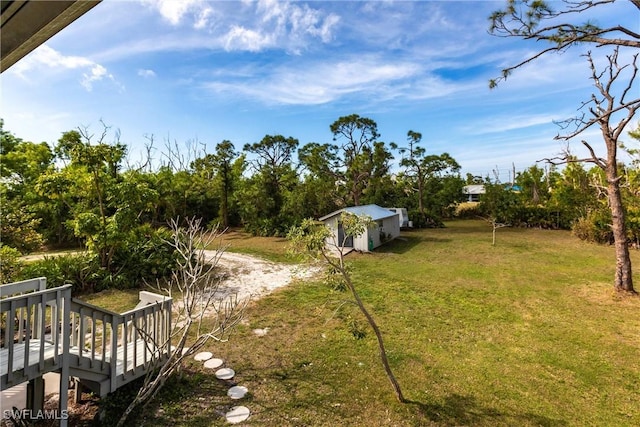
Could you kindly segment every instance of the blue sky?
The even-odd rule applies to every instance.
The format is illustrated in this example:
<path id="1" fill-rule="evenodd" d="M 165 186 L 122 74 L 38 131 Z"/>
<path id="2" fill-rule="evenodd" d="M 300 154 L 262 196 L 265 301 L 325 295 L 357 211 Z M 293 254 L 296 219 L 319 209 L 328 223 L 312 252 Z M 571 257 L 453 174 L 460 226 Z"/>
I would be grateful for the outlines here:
<path id="1" fill-rule="evenodd" d="M 532 43 L 495 37 L 488 34 L 488 15 L 505 3 L 488 1 L 373 1 L 214 1 L 104 1 L 0 76 L 2 111 L 5 129 L 28 141 L 56 143 L 62 132 L 84 126 L 99 135 L 101 129 L 100 120 L 120 132 L 120 140 L 130 146 L 133 162 L 150 135 L 154 135 L 157 159 L 168 142 L 185 148 L 196 141 L 212 152 L 217 143 L 227 138 L 239 149 L 272 133 L 296 137 L 301 143 L 332 141 L 329 125 L 343 115 L 356 114 L 376 120 L 382 141 L 405 145 L 408 130 L 421 132 L 427 153 L 449 152 L 461 165 L 464 172 L 485 176 L 498 169 L 501 181 L 506 181 L 513 164 L 518 171 L 533 165 L 537 160 L 559 154 L 566 144 L 552 139 L 561 130 L 552 121 L 572 117 L 593 91 L 586 62 L 578 50 L 559 55 L 551 55 L 519 70 L 496 89 L 488 89 L 488 80 L 498 76 L 503 67 L 515 64 L 542 46 Z M 595 22 L 638 25 L 637 10 L 625 1 L 599 12 Z M 598 132 L 589 132 L 581 137 L 600 147 Z M 573 152 L 580 153 L 579 140 L 570 144 Z"/>

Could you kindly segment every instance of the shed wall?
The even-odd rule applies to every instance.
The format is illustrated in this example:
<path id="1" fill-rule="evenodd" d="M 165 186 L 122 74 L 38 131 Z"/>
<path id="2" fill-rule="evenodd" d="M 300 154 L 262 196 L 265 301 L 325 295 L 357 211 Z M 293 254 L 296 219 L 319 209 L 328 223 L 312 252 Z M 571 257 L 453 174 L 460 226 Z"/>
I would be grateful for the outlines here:
<path id="1" fill-rule="evenodd" d="M 385 242 L 394 239 L 400 235 L 399 213 L 380 220 L 382 227 L 378 225 L 366 230 L 362 235 L 353 237 L 353 248 L 358 251 L 369 252 L 369 239 L 371 239 L 373 244 L 373 248 L 379 247 Z M 332 234 L 326 241 L 327 245 L 332 246 L 341 244 L 338 239 L 338 225 L 339 215 L 334 216 L 323 221 L 330 229 Z M 383 231 L 386 237 L 384 241 L 380 238 Z"/>

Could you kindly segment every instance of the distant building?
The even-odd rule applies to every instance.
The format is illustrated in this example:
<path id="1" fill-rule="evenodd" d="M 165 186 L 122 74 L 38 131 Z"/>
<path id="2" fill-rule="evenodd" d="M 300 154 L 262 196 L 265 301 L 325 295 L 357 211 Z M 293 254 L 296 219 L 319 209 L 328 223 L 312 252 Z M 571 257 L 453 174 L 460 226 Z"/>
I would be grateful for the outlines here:
<path id="1" fill-rule="evenodd" d="M 473 185 L 467 185 L 463 187 L 463 194 L 468 196 L 467 202 L 479 202 L 481 195 L 485 194 L 485 186 L 481 184 L 475 184 Z"/>
<path id="2" fill-rule="evenodd" d="M 349 207 L 338 210 L 318 219 L 325 223 L 334 234 L 327 243 L 331 245 L 335 244 L 342 245 L 342 248 L 347 249 L 351 248 L 358 251 L 367 252 L 372 250 L 386 242 L 396 238 L 400 235 L 400 219 L 399 214 L 374 204 L 361 206 Z M 366 230 L 362 235 L 356 236 L 345 236 L 343 227 L 340 221 L 340 217 L 343 212 L 348 212 L 360 216 L 368 216 L 375 224 L 375 226 Z"/>

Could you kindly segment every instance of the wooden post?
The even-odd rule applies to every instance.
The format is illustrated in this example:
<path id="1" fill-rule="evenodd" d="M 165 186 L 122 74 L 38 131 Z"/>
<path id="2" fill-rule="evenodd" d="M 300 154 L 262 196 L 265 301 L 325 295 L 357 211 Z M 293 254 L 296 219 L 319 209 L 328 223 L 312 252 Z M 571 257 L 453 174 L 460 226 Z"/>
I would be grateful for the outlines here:
<path id="1" fill-rule="evenodd" d="M 75 393 L 74 399 L 74 403 L 78 404 L 82 402 L 82 395 L 84 387 L 81 382 L 77 380 L 76 382 L 75 380 L 74 395 Z"/>
<path id="2" fill-rule="evenodd" d="M 41 411 L 44 409 L 44 405 L 45 389 L 44 380 L 42 376 L 40 376 L 29 381 L 27 385 L 27 397 L 26 405 L 27 409 L 34 411 Z"/>

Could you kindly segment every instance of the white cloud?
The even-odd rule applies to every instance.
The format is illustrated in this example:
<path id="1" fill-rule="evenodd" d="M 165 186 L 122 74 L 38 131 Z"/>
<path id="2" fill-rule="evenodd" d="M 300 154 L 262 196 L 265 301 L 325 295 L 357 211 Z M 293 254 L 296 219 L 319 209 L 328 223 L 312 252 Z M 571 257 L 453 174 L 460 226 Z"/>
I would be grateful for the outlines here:
<path id="1" fill-rule="evenodd" d="M 137 73 L 138 75 L 139 76 L 145 78 L 151 78 L 156 77 L 156 73 L 152 70 L 150 69 L 139 69 Z"/>
<path id="2" fill-rule="evenodd" d="M 176 26 L 180 24 L 184 16 L 189 12 L 196 11 L 196 13 L 201 9 L 206 9 L 206 7 L 201 0 L 143 0 L 143 3 L 153 8 L 157 9 L 161 16 L 172 25 Z"/>
<path id="3" fill-rule="evenodd" d="M 283 2 L 275 0 L 259 0 L 256 10 L 259 19 L 255 24 L 257 32 L 269 33 L 276 39 L 277 43 L 293 53 L 298 53 L 307 46 L 309 36 L 320 39 L 324 44 L 332 40 L 334 29 L 340 21 L 340 17 L 332 13 L 326 13 L 318 9 L 313 9 L 305 4 L 301 6 L 293 2 Z"/>
<path id="4" fill-rule="evenodd" d="M 115 82 L 113 75 L 109 73 L 105 67 L 99 64 L 94 64 L 88 73 L 83 73 L 83 78 L 81 82 L 82 86 L 88 91 L 92 91 L 94 82 L 100 81 L 106 78 L 110 80 Z"/>
<path id="5" fill-rule="evenodd" d="M 13 66 L 10 70 L 24 78 L 27 72 L 35 69 L 44 67 L 49 68 L 62 68 L 71 69 L 91 67 L 95 63 L 87 58 L 76 56 L 65 56 L 46 45 L 42 45 Z"/>
<path id="6" fill-rule="evenodd" d="M 183 24 L 191 26 L 196 30 L 221 35 L 215 39 L 207 37 L 190 40 L 203 48 L 222 48 L 228 51 L 246 51 L 255 52 L 273 48 L 280 48 L 293 53 L 298 53 L 305 49 L 315 38 L 326 44 L 333 39 L 335 29 L 340 20 L 339 16 L 293 2 L 270 0 L 260 0 L 256 2 L 243 2 L 241 6 L 234 2 L 205 2 L 201 0 L 163 0 L 157 1 L 143 0 L 144 4 L 155 10 L 172 26 L 179 27 Z M 153 50 L 159 50 L 158 45 L 146 44 Z M 171 45 L 165 42 L 159 45 L 171 49 Z"/>
<path id="7" fill-rule="evenodd" d="M 273 46 L 274 40 L 272 36 L 238 26 L 234 26 L 222 39 L 224 48 L 228 51 L 239 50 L 244 50 L 252 52 L 257 52 L 267 47 Z"/>
<path id="8" fill-rule="evenodd" d="M 211 25 L 210 19 L 214 14 L 213 9 L 209 7 L 205 7 L 197 13 L 196 20 L 194 24 L 194 29 L 199 30 L 206 28 Z"/>
<path id="9" fill-rule="evenodd" d="M 40 70 L 47 69 L 57 72 L 68 70 L 82 69 L 86 70 L 82 75 L 81 84 L 87 91 L 91 91 L 95 82 L 105 79 L 109 79 L 122 88 L 116 81 L 114 77 L 104 66 L 84 57 L 76 56 L 66 56 L 46 45 L 42 45 L 17 63 L 10 70 L 25 80 L 30 80 L 26 75 Z M 42 73 L 38 73 L 38 77 L 42 77 Z"/>
<path id="10" fill-rule="evenodd" d="M 268 104 L 277 103 L 295 105 L 316 105 L 330 102 L 350 94 L 365 94 L 377 100 L 390 99 L 398 95 L 397 89 L 404 84 L 403 80 L 414 76 L 419 73 L 419 67 L 414 64 L 401 62 L 393 64 L 377 62 L 375 58 L 358 58 L 332 63 L 324 62 L 306 65 L 299 68 L 281 68 L 266 77 L 248 78 L 226 81 L 219 80 L 205 84 L 206 88 L 217 93 L 242 94 Z"/>
<path id="11" fill-rule="evenodd" d="M 479 135 L 492 134 L 528 128 L 541 125 L 552 125 L 557 118 L 553 113 L 543 113 L 545 114 L 507 115 L 494 116 L 488 119 L 484 119 L 480 122 L 475 122 L 464 128 L 465 132 L 471 135 Z"/>

